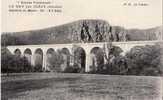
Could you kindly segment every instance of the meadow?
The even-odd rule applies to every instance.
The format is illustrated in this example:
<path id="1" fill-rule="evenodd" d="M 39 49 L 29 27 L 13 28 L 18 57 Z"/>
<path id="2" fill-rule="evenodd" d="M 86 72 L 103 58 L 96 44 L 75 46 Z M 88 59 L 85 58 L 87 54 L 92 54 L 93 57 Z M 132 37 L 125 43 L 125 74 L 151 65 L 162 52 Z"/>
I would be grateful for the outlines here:
<path id="1" fill-rule="evenodd" d="M 5 75 L 1 75 L 1 100 L 162 100 L 161 97 L 162 92 L 161 91 L 161 79 L 160 77 L 140 76 L 128 76 L 108 75 L 86 74 L 61 73 L 21 73 L 19 74 L 9 74 L 9 76 Z"/>

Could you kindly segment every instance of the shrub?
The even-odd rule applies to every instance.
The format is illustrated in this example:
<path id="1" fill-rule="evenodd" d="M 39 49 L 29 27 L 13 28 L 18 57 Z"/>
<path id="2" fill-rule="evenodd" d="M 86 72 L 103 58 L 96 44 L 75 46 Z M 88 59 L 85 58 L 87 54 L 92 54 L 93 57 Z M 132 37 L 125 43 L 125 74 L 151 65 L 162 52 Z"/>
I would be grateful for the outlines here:
<path id="1" fill-rule="evenodd" d="M 82 70 L 76 65 L 72 66 L 65 67 L 67 68 L 63 71 L 66 73 L 78 73 Z"/>
<path id="2" fill-rule="evenodd" d="M 32 71 L 37 72 L 42 72 L 43 71 L 42 66 L 43 65 L 36 65 L 35 67 L 34 65 L 34 70 Z"/>

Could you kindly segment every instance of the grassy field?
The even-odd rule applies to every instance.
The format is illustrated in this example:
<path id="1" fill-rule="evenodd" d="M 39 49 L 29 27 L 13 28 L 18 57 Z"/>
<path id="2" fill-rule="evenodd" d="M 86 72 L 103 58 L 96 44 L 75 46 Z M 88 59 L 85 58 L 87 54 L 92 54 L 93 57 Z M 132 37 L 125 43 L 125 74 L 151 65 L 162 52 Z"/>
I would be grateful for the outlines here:
<path id="1" fill-rule="evenodd" d="M 161 79 L 157 77 L 144 77 L 128 76 L 114 76 L 106 75 L 84 74 L 79 74 L 47 73 L 32 73 L 28 74 L 12 74 L 8 76 L 5 75 L 1 77 L 2 96 L 2 100 L 161 100 L 160 96 L 161 92 L 160 86 L 161 87 L 160 81 Z"/>

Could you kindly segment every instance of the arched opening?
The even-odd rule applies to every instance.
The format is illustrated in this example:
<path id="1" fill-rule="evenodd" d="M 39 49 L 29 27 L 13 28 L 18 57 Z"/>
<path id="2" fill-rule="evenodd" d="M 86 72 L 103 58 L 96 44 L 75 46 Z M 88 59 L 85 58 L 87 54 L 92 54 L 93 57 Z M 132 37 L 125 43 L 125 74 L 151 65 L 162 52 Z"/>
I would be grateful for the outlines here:
<path id="1" fill-rule="evenodd" d="M 29 64 L 31 64 L 31 59 L 32 53 L 30 49 L 28 47 L 26 50 L 25 48 L 24 55 L 28 61 Z"/>
<path id="2" fill-rule="evenodd" d="M 81 72 L 85 72 L 85 67 L 86 59 L 86 55 L 85 50 L 81 47 L 76 47 L 74 50 L 74 66 L 76 66 L 81 69 Z"/>
<path id="3" fill-rule="evenodd" d="M 16 49 L 14 52 L 14 53 L 16 56 L 20 56 L 21 54 L 21 53 L 20 49 Z"/>
<path id="4" fill-rule="evenodd" d="M 90 67 L 90 71 L 97 71 L 103 68 L 104 64 L 104 53 L 103 49 L 102 49 L 98 47 L 94 47 L 91 51 L 90 53 L 91 55 L 91 61 L 92 63 Z"/>
<path id="5" fill-rule="evenodd" d="M 48 69 L 49 70 L 53 70 L 55 66 L 54 61 L 55 63 L 55 58 L 54 60 L 55 56 L 55 50 L 53 48 L 49 48 L 47 51 L 46 56 L 47 57 L 46 62 L 46 66 Z"/>
<path id="6" fill-rule="evenodd" d="M 35 70 L 40 71 L 42 70 L 43 64 L 43 53 L 42 49 L 38 48 L 38 50 L 37 48 L 34 54 L 35 60 Z"/>
<path id="7" fill-rule="evenodd" d="M 62 48 L 61 50 L 61 54 L 63 59 L 63 63 L 61 65 L 61 70 L 64 71 L 68 66 L 69 68 L 70 62 L 70 53 L 68 49 L 66 48 Z"/>
<path id="8" fill-rule="evenodd" d="M 47 60 L 46 65 L 49 69 L 49 70 L 58 72 L 63 71 L 61 72 L 65 71 L 65 69 L 69 66 L 70 60 L 70 53 L 68 49 L 67 48 L 59 49 L 58 49 L 56 53 L 55 50 L 51 48 L 49 50 L 48 48 L 46 55 L 47 53 Z"/>
<path id="9" fill-rule="evenodd" d="M 70 63 L 70 53 L 68 49 L 66 48 L 62 48 L 60 52 L 60 53 L 62 56 L 63 62 L 60 67 L 61 67 L 61 70 L 64 71 L 65 71 L 66 68 L 69 67 Z"/>

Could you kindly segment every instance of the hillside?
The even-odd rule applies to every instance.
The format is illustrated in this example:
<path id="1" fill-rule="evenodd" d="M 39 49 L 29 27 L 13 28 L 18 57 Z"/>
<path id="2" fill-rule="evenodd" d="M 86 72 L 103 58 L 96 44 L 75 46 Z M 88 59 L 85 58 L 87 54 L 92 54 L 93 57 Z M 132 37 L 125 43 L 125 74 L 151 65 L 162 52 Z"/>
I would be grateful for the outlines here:
<path id="1" fill-rule="evenodd" d="M 62 43 L 82 42 L 99 42 L 108 41 L 108 36 L 111 41 L 129 41 L 148 40 L 155 40 L 157 39 L 157 35 L 158 33 L 162 33 L 162 27 L 157 27 L 149 29 L 139 30 L 141 29 L 128 29 L 128 30 L 123 27 L 117 26 L 112 26 L 107 22 L 103 20 L 94 20 L 88 19 L 90 20 L 80 20 L 69 23 L 62 25 L 48 28 L 39 30 L 35 30 L 19 32 L 2 34 L 2 45 L 12 45 L 31 44 L 43 44 Z M 87 39 L 87 40 L 84 39 L 88 38 Z"/>
<path id="2" fill-rule="evenodd" d="M 163 39 L 163 35 L 162 36 L 162 37 L 158 36 L 159 34 L 163 34 L 163 33 L 163 29 L 162 26 L 157 27 L 148 29 L 141 30 L 139 29 L 129 29 L 128 32 L 129 35 L 131 40 L 133 41 L 144 40 L 156 40 L 162 38 Z"/>

